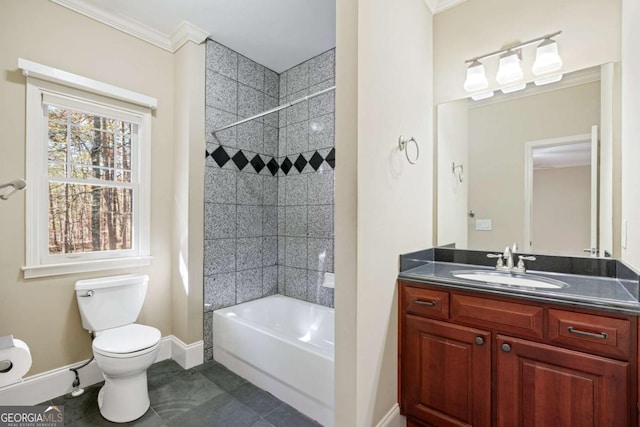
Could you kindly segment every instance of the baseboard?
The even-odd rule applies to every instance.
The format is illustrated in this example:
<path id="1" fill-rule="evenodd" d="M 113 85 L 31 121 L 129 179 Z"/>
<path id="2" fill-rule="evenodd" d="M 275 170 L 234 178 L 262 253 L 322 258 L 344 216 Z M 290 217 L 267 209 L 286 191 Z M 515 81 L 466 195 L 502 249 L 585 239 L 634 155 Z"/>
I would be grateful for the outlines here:
<path id="1" fill-rule="evenodd" d="M 74 379 L 74 374 L 68 369 L 80 366 L 88 360 L 76 363 L 28 377 L 17 383 L 0 388 L 0 405 L 33 405 L 70 393 L 72 389 L 71 385 Z M 203 363 L 203 341 L 187 345 L 171 334 L 161 339 L 159 352 L 155 363 L 172 358 L 184 368 L 188 369 Z M 85 367 L 78 371 L 80 377 L 81 387 L 88 387 L 103 380 L 102 374 L 94 360 Z"/>
<path id="2" fill-rule="evenodd" d="M 400 415 L 400 408 L 397 402 L 389 411 L 380 421 L 375 427 L 406 427 L 406 418 Z"/>
<path id="3" fill-rule="evenodd" d="M 179 364 L 185 369 L 189 369 L 195 366 L 201 365 L 204 361 L 204 342 L 201 340 L 191 344 L 186 344 L 178 338 L 174 336 L 171 336 L 172 341 L 171 346 L 171 358 Z"/>

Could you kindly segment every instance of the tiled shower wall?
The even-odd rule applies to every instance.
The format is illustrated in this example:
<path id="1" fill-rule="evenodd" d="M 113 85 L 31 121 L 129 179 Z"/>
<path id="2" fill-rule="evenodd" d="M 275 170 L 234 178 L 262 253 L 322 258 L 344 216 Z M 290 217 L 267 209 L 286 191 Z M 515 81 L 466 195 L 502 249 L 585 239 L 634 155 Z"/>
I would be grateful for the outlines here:
<path id="1" fill-rule="evenodd" d="M 294 100 L 334 84 L 334 50 L 329 51 L 291 69 L 280 75 L 209 39 L 207 43 L 206 98 L 206 136 L 207 140 L 205 186 L 205 359 L 212 358 L 212 310 L 277 293 L 333 307 L 333 291 L 320 286 L 324 272 L 333 271 L 333 168 L 335 164 L 334 139 L 334 96 L 332 92 L 258 119 L 212 134 L 212 130 Z"/>
<path id="2" fill-rule="evenodd" d="M 333 307 L 333 290 L 321 286 L 324 272 L 334 272 L 334 233 L 333 229 L 334 201 L 334 167 L 335 161 L 334 138 L 334 92 L 332 91 L 280 111 L 279 130 L 278 162 L 282 165 L 290 162 L 294 165 L 290 171 L 280 169 L 278 183 L 278 277 L 279 293 L 320 304 Z M 330 50 L 284 72 L 280 76 L 280 106 L 335 85 L 335 50 Z"/>

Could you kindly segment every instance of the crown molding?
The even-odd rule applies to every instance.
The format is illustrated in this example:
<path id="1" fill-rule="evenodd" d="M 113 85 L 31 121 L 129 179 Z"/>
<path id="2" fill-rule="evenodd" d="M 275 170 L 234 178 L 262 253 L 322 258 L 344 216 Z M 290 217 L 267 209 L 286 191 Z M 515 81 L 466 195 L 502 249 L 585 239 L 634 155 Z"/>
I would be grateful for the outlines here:
<path id="1" fill-rule="evenodd" d="M 188 41 L 192 41 L 198 44 L 202 43 L 209 35 L 209 33 L 184 20 L 170 36 L 136 20 L 120 14 L 106 10 L 89 3 L 84 0 L 49 0 L 55 3 L 116 29 L 163 49 L 173 53 Z"/>
<path id="2" fill-rule="evenodd" d="M 425 0 L 425 2 L 431 11 L 433 15 L 440 13 L 446 10 L 454 7 L 466 1 L 467 0 Z"/>
<path id="3" fill-rule="evenodd" d="M 187 21 L 183 21 L 173 33 L 171 34 L 170 39 L 173 51 L 174 52 L 178 50 L 184 44 L 189 41 L 199 44 L 203 42 L 211 35 L 206 31 L 194 25 Z"/>

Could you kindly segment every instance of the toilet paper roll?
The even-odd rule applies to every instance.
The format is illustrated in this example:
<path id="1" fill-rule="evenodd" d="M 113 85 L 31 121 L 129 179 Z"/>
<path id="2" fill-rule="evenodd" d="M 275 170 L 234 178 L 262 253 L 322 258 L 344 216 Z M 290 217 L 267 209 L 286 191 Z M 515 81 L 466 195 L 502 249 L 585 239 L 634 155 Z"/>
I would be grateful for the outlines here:
<path id="1" fill-rule="evenodd" d="M 0 349 L 0 388 L 20 381 L 30 368 L 32 363 L 32 359 L 28 345 L 24 342 L 18 339 L 13 339 L 14 346 L 12 347 Z"/>

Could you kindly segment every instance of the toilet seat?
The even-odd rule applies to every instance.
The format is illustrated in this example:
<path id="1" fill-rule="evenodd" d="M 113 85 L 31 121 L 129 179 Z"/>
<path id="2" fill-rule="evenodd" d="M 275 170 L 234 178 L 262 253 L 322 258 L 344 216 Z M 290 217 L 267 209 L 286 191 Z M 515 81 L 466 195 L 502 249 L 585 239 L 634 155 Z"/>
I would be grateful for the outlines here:
<path id="1" fill-rule="evenodd" d="M 159 330 L 151 326 L 136 324 L 131 324 L 124 326 L 106 330 L 99 333 L 94 340 L 92 345 L 94 352 L 108 357 L 119 358 L 130 358 L 145 354 L 154 350 L 159 344 L 161 338 L 161 334 Z"/>

